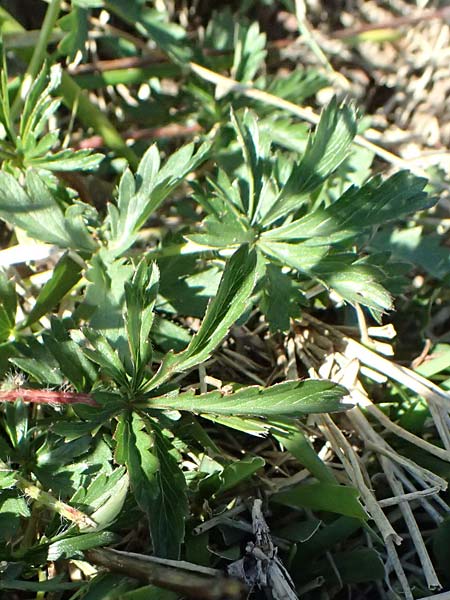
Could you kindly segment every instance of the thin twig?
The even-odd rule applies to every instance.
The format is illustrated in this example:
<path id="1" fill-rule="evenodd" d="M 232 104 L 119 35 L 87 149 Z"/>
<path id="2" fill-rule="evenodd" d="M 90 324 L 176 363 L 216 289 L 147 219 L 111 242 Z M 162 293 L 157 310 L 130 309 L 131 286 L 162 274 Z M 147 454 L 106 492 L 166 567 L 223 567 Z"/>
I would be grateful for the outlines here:
<path id="1" fill-rule="evenodd" d="M 353 473 L 349 473 L 360 493 L 363 501 L 368 512 L 375 522 L 384 540 L 390 539 L 394 540 L 396 544 L 400 544 L 402 539 L 393 528 L 386 516 L 379 505 L 373 493 L 366 483 L 361 470 L 361 466 L 357 455 L 340 430 L 328 415 L 323 415 L 319 417 L 319 421 L 323 423 L 332 436 L 327 436 L 334 447 L 337 444 L 342 448 L 351 465 Z"/>
<path id="2" fill-rule="evenodd" d="M 410 505 L 403 499 L 399 504 L 400 509 L 409 531 L 416 551 L 423 569 L 423 574 L 427 582 L 429 590 L 440 590 L 442 588 L 425 545 Z M 382 456 L 380 461 L 390 486 L 398 496 L 404 493 L 402 485 L 395 476 L 391 466 L 391 461 Z"/>
<path id="3" fill-rule="evenodd" d="M 433 486 L 435 487 L 428 488 L 424 490 L 420 490 L 413 492 L 408 493 L 404 493 L 400 495 L 384 499 L 378 500 L 379 505 L 383 507 L 392 506 L 404 501 L 409 502 L 416 500 L 423 497 L 432 496 L 440 492 L 440 488 Z"/>
<path id="4" fill-rule="evenodd" d="M 165 565 L 152 563 L 148 561 L 129 556 L 125 553 L 116 550 L 106 549 L 93 549 L 85 552 L 86 559 L 95 564 L 114 572 L 122 573 L 128 576 L 164 589 L 167 589 L 197 600 L 236 600 L 243 598 L 244 587 L 239 581 L 224 577 L 201 576 L 197 574 L 187 573 L 185 569 L 180 569 Z"/>
<path id="5" fill-rule="evenodd" d="M 371 450 L 383 455 L 400 464 L 405 468 L 412 473 L 417 473 L 423 480 L 429 484 L 438 486 L 442 490 L 446 490 L 448 485 L 444 479 L 427 469 L 410 460 L 386 447 L 369 442 L 367 442 L 366 447 Z"/>

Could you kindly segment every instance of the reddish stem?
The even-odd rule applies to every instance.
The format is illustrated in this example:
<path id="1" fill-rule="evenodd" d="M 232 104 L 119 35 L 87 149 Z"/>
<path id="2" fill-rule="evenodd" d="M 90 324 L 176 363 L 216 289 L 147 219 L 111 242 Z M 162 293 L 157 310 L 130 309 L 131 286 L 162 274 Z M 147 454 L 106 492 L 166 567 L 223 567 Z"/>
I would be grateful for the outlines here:
<path id="1" fill-rule="evenodd" d="M 0 391 L 0 402 L 13 402 L 20 398 L 25 402 L 44 404 L 54 405 L 75 404 L 79 403 L 86 404 L 97 407 L 99 405 L 90 394 L 84 393 L 60 391 L 53 391 L 41 389 L 30 389 L 20 388 L 15 390 L 5 391 Z"/>
<path id="2" fill-rule="evenodd" d="M 121 133 L 122 139 L 131 139 L 135 141 L 146 139 L 154 139 L 180 137 L 184 137 L 201 132 L 203 128 L 198 124 L 194 124 L 187 126 L 179 124 L 167 124 L 169 125 L 158 127 L 138 130 L 136 131 L 128 131 Z M 89 138 L 85 138 L 75 145 L 75 149 L 86 149 L 101 148 L 104 144 L 103 136 L 97 135 Z"/>

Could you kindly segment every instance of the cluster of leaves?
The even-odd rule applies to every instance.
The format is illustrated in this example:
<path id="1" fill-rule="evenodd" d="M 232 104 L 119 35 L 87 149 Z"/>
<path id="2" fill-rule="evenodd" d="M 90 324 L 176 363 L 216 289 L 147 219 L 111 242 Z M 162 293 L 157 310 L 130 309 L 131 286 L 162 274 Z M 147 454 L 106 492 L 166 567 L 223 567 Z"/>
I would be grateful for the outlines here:
<path id="1" fill-rule="evenodd" d="M 323 112 L 315 132 L 309 136 L 305 127 L 257 100 L 245 103 L 230 89 L 218 90 L 191 74 L 180 97 L 180 106 L 187 98 L 201 126 L 209 133 L 198 147 L 188 142 L 162 161 L 156 144 L 145 150 L 135 169 L 125 168 L 105 213 L 62 187 L 58 173 L 96 169 L 103 155 L 59 148 L 59 134 L 48 126 L 61 106 L 55 90 L 67 101 L 68 84 L 58 67 L 43 64 L 16 117 L 4 58 L 0 89 L 1 142 L 0 216 L 19 240 L 28 237 L 57 248 L 59 259 L 31 308 L 18 296 L 15 284 L 4 275 L 0 277 L 0 364 L 4 377 L 12 365 L 30 378 L 28 387 L 41 392 L 40 403 L 51 402 L 59 396 L 47 392 L 70 383 L 73 405 L 65 412 L 41 406 L 35 411 L 19 400 L 2 411 L 0 449 L 2 590 L 59 591 L 80 588 L 73 597 L 109 598 L 111 580 L 98 575 L 90 582 L 68 583 L 62 577 L 39 583 L 35 576 L 47 562 L 65 558 L 83 559 L 85 550 L 121 541 L 143 512 L 148 522 L 153 555 L 179 559 L 181 550 L 197 562 L 215 562 L 207 552 L 208 533 L 196 538 L 191 529 L 205 514 L 202 503 L 224 507 L 232 491 L 264 467 L 264 459 L 252 455 L 236 460 L 226 455 L 209 432 L 209 422 L 258 435 L 271 434 L 310 470 L 317 482 L 273 495 L 274 504 L 297 510 L 296 527 L 278 531 L 295 546 L 317 528 L 317 520 L 300 511 L 311 508 L 326 515 L 322 531 L 300 547 L 292 564 L 294 571 L 308 559 L 314 570 L 299 569 L 298 584 L 319 575 L 335 583 L 335 573 L 317 557 L 364 526 L 367 518 L 354 487 L 340 485 L 315 453 L 296 420 L 307 413 L 343 411 L 346 389 L 328 381 L 286 381 L 267 387 L 230 385 L 230 391 L 197 393 L 190 374 L 212 356 L 236 321 L 245 322 L 254 306 L 264 314 L 273 332 L 289 330 L 290 318 L 299 316 L 318 288 L 323 304 L 364 305 L 377 320 L 391 305 L 405 268 L 371 242 L 378 227 L 430 206 L 423 180 L 403 171 L 387 179 L 368 177 L 351 145 L 358 129 L 354 106 L 333 100 Z M 233 78 L 295 101 L 313 95 L 325 82 L 319 75 L 296 71 L 287 79 L 258 75 L 265 57 L 265 38 L 256 24 L 235 23 L 227 10 L 211 19 L 201 47 L 194 49 L 183 30 L 140 2 L 77 0 L 59 24 L 65 34 L 52 60 L 84 56 L 90 11 L 101 6 L 157 44 L 183 72 L 197 54 L 205 66 L 215 66 L 209 49 L 232 53 L 230 67 Z M 142 250 L 139 238 L 145 225 L 188 179 L 201 212 L 190 211 L 190 227 L 163 237 L 159 248 Z M 345 583 L 381 578 L 383 568 L 375 552 L 365 548 L 335 554 L 334 560 Z M 87 110 L 84 122 L 98 126 L 112 149 L 123 154 L 108 125 Z M 202 318 L 195 335 L 181 325 L 184 316 Z M 114 580 L 119 595 L 137 585 L 120 577 Z M 152 102 L 161 101 L 171 115 L 166 97 L 155 87 Z M 367 569 L 354 573 L 354 561 L 365 561 Z M 203 179 L 191 180 L 201 167 L 209 174 Z M 197 462 L 193 470 L 185 466 L 194 455 Z M 9 398 L 6 386 L 0 398 Z"/>

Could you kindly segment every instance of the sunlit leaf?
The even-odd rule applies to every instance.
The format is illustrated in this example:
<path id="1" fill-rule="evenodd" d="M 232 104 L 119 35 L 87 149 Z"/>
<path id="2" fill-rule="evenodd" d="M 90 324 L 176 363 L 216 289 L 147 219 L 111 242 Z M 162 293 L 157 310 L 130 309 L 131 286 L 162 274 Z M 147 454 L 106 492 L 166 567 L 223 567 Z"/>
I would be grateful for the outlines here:
<path id="1" fill-rule="evenodd" d="M 145 392 L 157 387 L 170 378 L 173 373 L 185 370 L 206 360 L 212 352 L 222 340 L 231 326 L 241 315 L 247 306 L 256 280 L 256 255 L 254 251 L 249 251 L 248 247 L 243 246 L 232 256 L 225 269 L 215 297 L 209 305 L 200 329 L 183 352 L 177 354 L 167 353 L 157 373 L 145 388 Z"/>
<path id="2" fill-rule="evenodd" d="M 308 380 L 304 381 L 289 381 L 264 388 L 257 386 L 245 387 L 233 393 L 225 394 L 214 392 L 198 395 L 189 392 L 177 394 L 173 394 L 147 399 L 145 406 L 158 408 L 184 410 L 200 414 L 207 413 L 222 415 L 248 415 L 264 417 L 269 416 L 283 416 L 296 417 L 311 413 L 332 412 L 345 410 L 353 406 L 342 401 L 347 392 L 346 388 L 325 380 Z"/>

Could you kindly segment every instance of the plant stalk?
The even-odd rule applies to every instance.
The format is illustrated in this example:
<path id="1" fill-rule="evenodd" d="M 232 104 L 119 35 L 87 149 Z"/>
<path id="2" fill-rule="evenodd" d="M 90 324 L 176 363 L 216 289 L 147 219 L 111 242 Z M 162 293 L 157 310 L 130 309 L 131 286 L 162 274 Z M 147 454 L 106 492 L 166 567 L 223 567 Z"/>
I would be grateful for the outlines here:
<path id="1" fill-rule="evenodd" d="M 60 10 L 61 0 L 51 0 L 46 13 L 33 54 L 29 63 L 20 89 L 16 96 L 11 109 L 11 114 L 13 118 L 18 114 L 22 102 L 29 88 L 31 83 L 35 78 L 41 69 L 46 57 L 48 43 L 52 35 L 53 29 L 59 15 Z"/>

